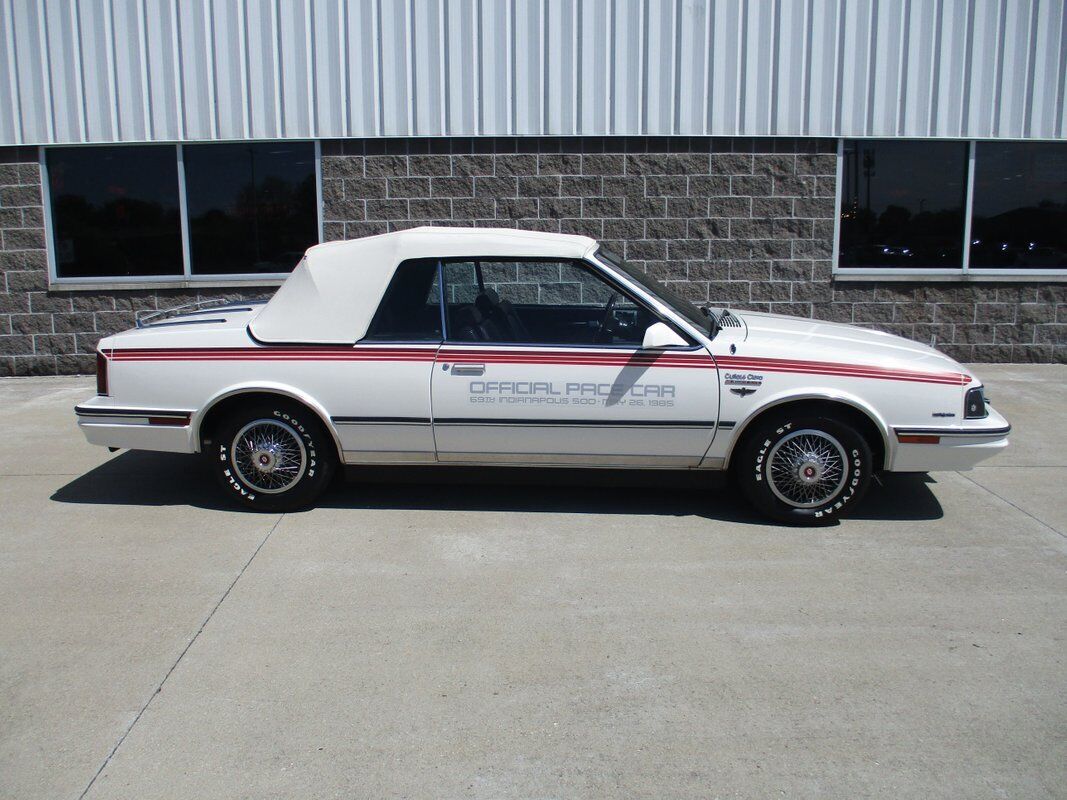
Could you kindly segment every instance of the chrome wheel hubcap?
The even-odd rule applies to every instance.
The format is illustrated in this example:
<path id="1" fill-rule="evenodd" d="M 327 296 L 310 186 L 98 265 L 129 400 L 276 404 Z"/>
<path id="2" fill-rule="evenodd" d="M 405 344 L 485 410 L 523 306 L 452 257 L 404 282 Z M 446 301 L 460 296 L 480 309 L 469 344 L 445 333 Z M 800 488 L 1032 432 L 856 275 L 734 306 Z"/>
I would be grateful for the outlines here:
<path id="1" fill-rule="evenodd" d="M 837 495 L 844 486 L 847 478 L 847 458 L 844 448 L 838 440 L 826 432 L 808 429 L 792 432 L 774 446 L 768 456 L 767 474 L 769 486 L 776 497 L 795 508 L 808 508 L 824 504 Z"/>
<path id="2" fill-rule="evenodd" d="M 278 493 L 290 488 L 304 476 L 307 464 L 307 453 L 300 435 L 289 425 L 277 420 L 261 419 L 246 424 L 235 436 L 231 449 L 231 460 L 232 466 L 244 483 L 262 493 Z"/>

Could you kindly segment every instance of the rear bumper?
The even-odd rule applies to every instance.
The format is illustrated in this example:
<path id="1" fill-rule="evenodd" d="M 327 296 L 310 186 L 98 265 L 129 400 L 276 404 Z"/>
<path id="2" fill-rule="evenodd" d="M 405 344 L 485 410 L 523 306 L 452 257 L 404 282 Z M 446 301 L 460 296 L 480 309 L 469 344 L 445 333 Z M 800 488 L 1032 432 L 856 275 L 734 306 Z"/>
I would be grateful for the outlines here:
<path id="1" fill-rule="evenodd" d="M 988 418 L 981 420 L 971 420 L 952 427 L 894 427 L 896 446 L 890 471 L 904 472 L 953 471 L 969 470 L 979 463 L 997 454 L 1008 446 L 1011 427 L 999 413 L 990 408 Z"/>
<path id="2" fill-rule="evenodd" d="M 116 448 L 188 453 L 194 452 L 191 422 L 192 412 L 184 410 L 149 409 L 109 406 L 106 397 L 96 397 L 74 408 L 78 424 L 87 441 L 92 444 Z"/>

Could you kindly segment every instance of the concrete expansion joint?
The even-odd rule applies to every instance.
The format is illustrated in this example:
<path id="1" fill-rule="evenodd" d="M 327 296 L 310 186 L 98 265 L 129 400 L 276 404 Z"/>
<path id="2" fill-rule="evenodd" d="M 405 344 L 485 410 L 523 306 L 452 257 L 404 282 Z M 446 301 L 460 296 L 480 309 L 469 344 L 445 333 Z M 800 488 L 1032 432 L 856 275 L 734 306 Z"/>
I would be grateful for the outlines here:
<path id="1" fill-rule="evenodd" d="M 278 518 L 247 560 L 195 632 L 164 676 L 123 733 L 79 796 L 78 800 L 84 799 L 93 786 L 154 700 L 161 692 L 166 683 L 233 589 L 257 555 L 265 545 L 286 515 L 282 513 Z"/>
<path id="2" fill-rule="evenodd" d="M 957 472 L 957 474 L 964 478 L 971 483 L 1002 501 L 1036 522 L 1043 527 L 1063 538 L 1067 540 L 1067 534 L 1053 527 L 1028 511 L 989 488 L 976 481 L 968 475 L 962 472 Z"/>

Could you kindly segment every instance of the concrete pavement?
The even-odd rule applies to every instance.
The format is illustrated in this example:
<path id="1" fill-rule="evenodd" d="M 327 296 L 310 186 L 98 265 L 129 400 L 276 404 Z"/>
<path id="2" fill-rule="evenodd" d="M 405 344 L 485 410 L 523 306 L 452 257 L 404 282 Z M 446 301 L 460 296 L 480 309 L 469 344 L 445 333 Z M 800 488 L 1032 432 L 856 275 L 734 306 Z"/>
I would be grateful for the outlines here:
<path id="1" fill-rule="evenodd" d="M 860 516 L 828 529 L 798 530 L 764 524 L 725 493 L 649 479 L 649 486 L 575 485 L 571 477 L 548 486 L 381 482 L 338 486 L 316 510 L 292 515 L 254 515 L 229 510 L 197 458 L 107 451 L 85 445 L 72 422 L 71 406 L 92 390 L 83 378 L 0 381 L 0 778 L 0 798 L 456 797 L 1060 797 L 1067 782 L 1067 520 L 1066 367 L 979 366 L 994 403 L 1016 426 L 1011 450 L 969 473 L 890 477 L 869 496 Z"/>

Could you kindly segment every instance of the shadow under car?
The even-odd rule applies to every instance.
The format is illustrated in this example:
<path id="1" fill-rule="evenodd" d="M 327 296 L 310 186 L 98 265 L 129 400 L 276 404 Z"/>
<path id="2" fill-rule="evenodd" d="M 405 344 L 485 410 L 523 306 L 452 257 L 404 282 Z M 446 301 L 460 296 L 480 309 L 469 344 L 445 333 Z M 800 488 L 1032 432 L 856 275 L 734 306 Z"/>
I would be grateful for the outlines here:
<path id="1" fill-rule="evenodd" d="M 718 521 L 773 525 L 758 515 L 732 487 L 724 473 L 688 471 L 568 469 L 561 468 L 398 466 L 394 467 L 349 467 L 315 506 L 332 508 L 369 509 L 541 512 L 694 516 Z M 127 450 L 58 489 L 50 499 L 61 503 L 148 506 L 188 505 L 213 510 L 236 510 L 239 506 L 227 500 L 201 456 Z M 862 504 L 851 513 L 852 518 L 879 520 L 933 520 L 943 516 L 942 508 L 929 486 L 936 481 L 925 474 L 884 474 L 875 477 Z"/>

